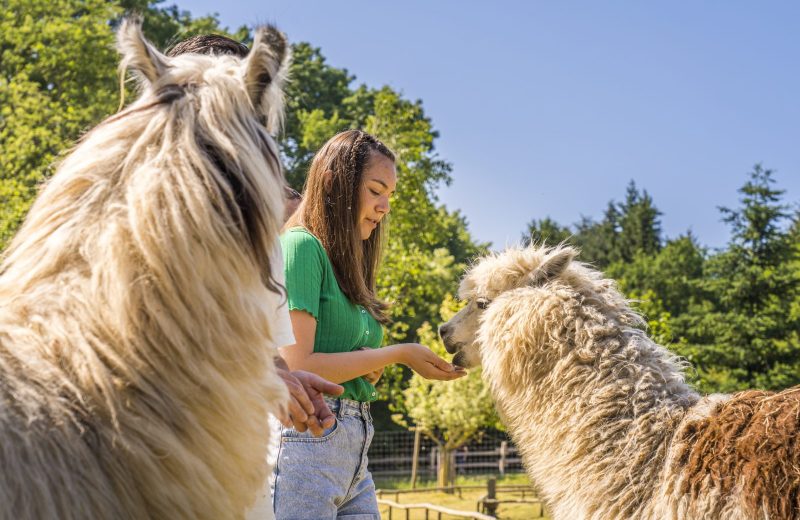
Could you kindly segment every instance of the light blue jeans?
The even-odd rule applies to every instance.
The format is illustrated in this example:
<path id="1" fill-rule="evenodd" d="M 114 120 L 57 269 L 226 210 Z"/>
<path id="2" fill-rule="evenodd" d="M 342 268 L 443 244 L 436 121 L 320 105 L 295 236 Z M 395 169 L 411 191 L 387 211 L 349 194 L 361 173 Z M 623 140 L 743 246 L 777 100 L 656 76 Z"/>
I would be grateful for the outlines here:
<path id="1" fill-rule="evenodd" d="M 301 433 L 292 428 L 283 428 L 273 478 L 273 502 L 276 520 L 380 520 L 380 516 L 372 477 L 367 468 L 367 453 L 374 434 L 374 428 L 368 404 L 345 399 L 325 399 L 336 416 L 336 424 L 324 432 L 323 437 L 315 438 L 308 432 Z"/>

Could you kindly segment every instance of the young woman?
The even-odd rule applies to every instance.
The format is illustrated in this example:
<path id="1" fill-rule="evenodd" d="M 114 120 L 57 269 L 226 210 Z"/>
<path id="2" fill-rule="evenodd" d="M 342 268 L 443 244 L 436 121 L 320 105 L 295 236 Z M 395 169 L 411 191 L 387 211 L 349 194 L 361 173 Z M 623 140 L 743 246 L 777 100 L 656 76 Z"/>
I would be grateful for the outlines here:
<path id="1" fill-rule="evenodd" d="M 321 519 L 344 518 L 355 520 L 380 519 L 373 481 L 367 467 L 367 452 L 374 432 L 368 404 L 376 399 L 375 382 L 386 365 L 401 362 L 426 378 L 450 381 L 465 374 L 421 344 L 398 344 L 381 348 L 383 324 L 387 323 L 387 305 L 375 296 L 375 275 L 379 264 L 384 232 L 383 220 L 390 211 L 390 200 L 397 182 L 394 154 L 375 138 L 361 131 L 351 130 L 336 135 L 327 142 L 313 159 L 300 206 L 286 225 L 281 241 L 284 253 L 289 309 L 296 343 L 280 350 L 290 369 L 310 371 L 345 387 L 342 398 L 327 400 L 338 421 L 320 437 L 290 428 L 283 429 L 275 470 L 274 503 L 276 519 Z"/>

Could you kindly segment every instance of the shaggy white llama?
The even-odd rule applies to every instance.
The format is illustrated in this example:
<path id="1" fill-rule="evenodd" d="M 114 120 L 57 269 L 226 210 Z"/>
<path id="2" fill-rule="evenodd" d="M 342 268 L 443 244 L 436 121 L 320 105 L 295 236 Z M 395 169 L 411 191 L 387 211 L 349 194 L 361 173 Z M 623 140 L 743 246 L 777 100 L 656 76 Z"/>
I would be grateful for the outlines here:
<path id="1" fill-rule="evenodd" d="M 611 280 L 573 259 L 577 252 L 569 247 L 525 249 L 514 249 L 482 259 L 465 275 L 459 291 L 467 306 L 440 328 L 440 334 L 455 363 L 468 367 L 480 365 L 501 415 L 520 451 L 529 476 L 540 488 L 556 519 L 725 519 L 800 519 L 800 391 L 796 389 L 776 394 L 754 391 L 702 398 L 684 382 L 685 364 L 641 332 L 642 319 L 632 311 Z"/>
<path id="2" fill-rule="evenodd" d="M 281 89 L 289 54 L 285 37 L 272 27 L 259 30 L 247 59 L 190 55 L 167 58 L 145 41 L 137 21 L 123 22 L 118 35 L 123 67 L 136 72 L 143 92 L 137 101 L 91 130 L 64 161 L 39 196 L 0 266 L 0 493 L 0 519 L 237 518 L 253 503 L 266 474 L 267 413 L 282 405 L 287 393 L 273 366 L 270 342 L 269 290 L 278 290 L 270 278 L 270 260 L 282 221 L 282 175 L 277 148 L 262 124 L 277 125 L 282 111 Z"/>

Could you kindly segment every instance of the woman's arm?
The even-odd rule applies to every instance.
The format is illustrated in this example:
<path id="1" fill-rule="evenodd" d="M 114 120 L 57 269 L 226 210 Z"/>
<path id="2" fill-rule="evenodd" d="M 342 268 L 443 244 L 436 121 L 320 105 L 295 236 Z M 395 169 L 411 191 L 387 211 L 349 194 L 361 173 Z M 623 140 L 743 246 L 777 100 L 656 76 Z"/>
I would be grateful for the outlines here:
<path id="1" fill-rule="evenodd" d="M 341 383 L 380 369 L 390 364 L 397 363 L 405 364 L 426 378 L 445 380 L 455 379 L 465 374 L 464 370 L 454 366 L 436 355 L 425 346 L 411 343 L 393 345 L 381 348 L 338 353 L 314 353 L 313 348 L 317 322 L 312 315 L 304 311 L 292 310 L 290 313 L 296 344 L 280 348 L 281 355 L 292 370 L 305 370 L 316 374 L 335 383 Z"/>

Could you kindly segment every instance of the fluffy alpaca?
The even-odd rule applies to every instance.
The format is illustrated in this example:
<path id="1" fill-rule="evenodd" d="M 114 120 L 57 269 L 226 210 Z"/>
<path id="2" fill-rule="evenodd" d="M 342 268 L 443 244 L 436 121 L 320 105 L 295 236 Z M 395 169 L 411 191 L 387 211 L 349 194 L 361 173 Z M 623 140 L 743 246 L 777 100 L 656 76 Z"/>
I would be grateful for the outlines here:
<path id="1" fill-rule="evenodd" d="M 800 519 L 800 388 L 774 394 L 756 391 L 701 397 L 684 382 L 684 363 L 641 331 L 642 319 L 632 311 L 611 280 L 573 259 L 577 252 L 569 247 L 525 249 L 514 249 L 480 260 L 464 277 L 459 292 L 467 306 L 440 328 L 441 337 L 457 363 L 468 367 L 482 365 L 484 378 L 489 385 L 499 411 L 520 451 L 529 476 L 540 488 L 556 519 L 725 519 Z"/>
<path id="2" fill-rule="evenodd" d="M 274 28 L 260 29 L 247 59 L 191 55 L 167 58 L 143 39 L 138 21 L 125 21 L 117 34 L 123 69 L 130 68 L 139 77 L 141 98 L 87 133 L 40 194 L 0 266 L 0 508 L 0 519 L 238 518 L 253 501 L 266 475 L 267 413 L 283 405 L 287 391 L 275 373 L 270 346 L 270 292 L 279 290 L 271 280 L 270 262 L 282 220 L 282 175 L 277 148 L 262 124 L 277 126 L 282 109 L 281 85 L 289 61 L 286 38 Z"/>

